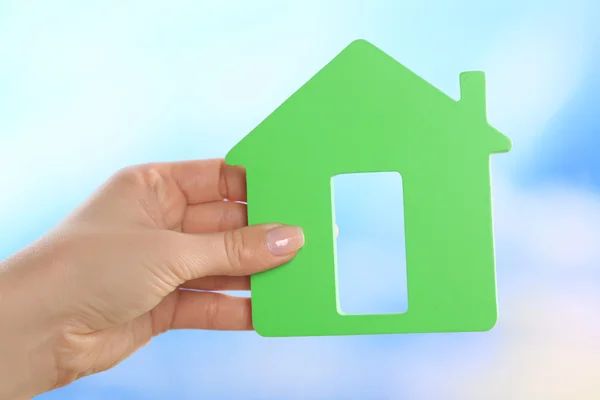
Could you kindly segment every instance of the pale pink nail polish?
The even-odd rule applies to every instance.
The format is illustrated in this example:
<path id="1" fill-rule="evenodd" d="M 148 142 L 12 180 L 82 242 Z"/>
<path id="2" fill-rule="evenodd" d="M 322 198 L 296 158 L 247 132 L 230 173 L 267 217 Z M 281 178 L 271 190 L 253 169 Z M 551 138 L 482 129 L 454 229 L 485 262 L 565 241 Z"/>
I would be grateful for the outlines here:
<path id="1" fill-rule="evenodd" d="M 298 251 L 304 244 L 304 235 L 301 228 L 292 226 L 282 226 L 269 230 L 266 234 L 266 243 L 269 250 L 273 255 L 278 256 L 288 255 L 289 254 Z"/>

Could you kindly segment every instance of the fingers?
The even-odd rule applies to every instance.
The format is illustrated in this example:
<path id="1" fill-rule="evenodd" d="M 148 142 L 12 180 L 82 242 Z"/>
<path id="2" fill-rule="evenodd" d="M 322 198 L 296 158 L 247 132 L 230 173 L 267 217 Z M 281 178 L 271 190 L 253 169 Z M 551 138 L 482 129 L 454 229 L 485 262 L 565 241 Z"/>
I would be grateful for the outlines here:
<path id="1" fill-rule="evenodd" d="M 293 258 L 297 252 L 304 244 L 304 235 L 299 227 L 276 225 L 259 225 L 209 235 L 210 248 L 214 249 L 213 258 L 208 275 L 244 276 L 254 274 L 284 264 Z"/>
<path id="2" fill-rule="evenodd" d="M 181 287 L 186 289 L 205 290 L 219 291 L 224 290 L 250 290 L 250 276 L 208 276 L 206 277 L 192 280 L 184 283 Z"/>
<path id="3" fill-rule="evenodd" d="M 185 233 L 191 233 L 195 234 L 219 232 L 237 229 L 247 225 L 247 205 L 238 203 L 221 201 L 214 202 L 189 206 L 186 211 L 182 224 L 182 231 Z"/>
<path id="4" fill-rule="evenodd" d="M 178 256 L 168 262 L 169 268 L 175 268 L 173 272 L 183 280 L 180 284 L 190 280 L 210 276 L 246 276 L 267 270 L 283 264 L 292 259 L 300 248 L 304 245 L 304 236 L 301 229 L 296 227 L 272 224 L 251 226 L 217 233 L 201 235 L 193 235 L 171 232 L 176 236 L 173 243 L 176 247 L 169 250 Z"/>
<path id="5" fill-rule="evenodd" d="M 180 290 L 178 299 L 171 324 L 170 329 L 197 329 L 220 330 L 252 330 L 251 309 L 250 299 L 225 295 L 220 293 L 206 292 L 201 293 L 189 291 Z"/>
<path id="6" fill-rule="evenodd" d="M 214 202 L 189 206 L 186 211 L 182 225 L 182 231 L 185 233 L 191 233 L 195 234 L 219 232 L 237 229 L 248 225 L 247 205 L 239 203 L 220 201 Z M 335 236 L 339 237 L 339 227 L 335 224 Z"/>
<path id="7" fill-rule="evenodd" d="M 198 204 L 228 199 L 234 201 L 246 201 L 246 173 L 243 167 L 237 167 L 226 165 L 223 159 L 206 160 L 177 162 L 171 164 L 173 177 L 187 200 L 188 204 Z"/>
<path id="8" fill-rule="evenodd" d="M 250 276 L 207 276 L 202 278 L 196 279 L 186 282 L 181 286 L 182 288 L 200 290 L 211 290 L 215 291 L 226 290 L 250 290 Z M 336 238 L 339 233 L 339 229 L 337 225 L 335 225 Z"/>

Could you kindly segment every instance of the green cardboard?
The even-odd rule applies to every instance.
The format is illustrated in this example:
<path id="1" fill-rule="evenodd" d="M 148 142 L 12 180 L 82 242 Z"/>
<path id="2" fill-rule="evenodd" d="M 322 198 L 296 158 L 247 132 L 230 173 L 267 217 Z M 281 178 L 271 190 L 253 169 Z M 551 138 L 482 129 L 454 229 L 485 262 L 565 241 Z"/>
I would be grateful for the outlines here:
<path id="1" fill-rule="evenodd" d="M 483 72 L 465 72 L 460 75 L 460 101 L 452 99 L 367 41 L 357 40 L 349 45 L 235 146 L 226 157 L 227 164 L 246 166 L 247 174 L 249 224 L 282 223 L 301 226 L 305 233 L 305 245 L 291 262 L 272 270 L 251 276 L 253 323 L 258 334 L 271 337 L 446 332 L 489 331 L 497 321 L 497 309 L 490 176 L 490 154 L 510 151 L 511 141 L 487 123 L 485 80 Z M 336 285 L 335 230 L 333 219 L 332 177 L 339 174 L 392 171 L 401 173 L 403 183 L 408 309 L 403 314 L 346 315 L 339 310 Z"/>

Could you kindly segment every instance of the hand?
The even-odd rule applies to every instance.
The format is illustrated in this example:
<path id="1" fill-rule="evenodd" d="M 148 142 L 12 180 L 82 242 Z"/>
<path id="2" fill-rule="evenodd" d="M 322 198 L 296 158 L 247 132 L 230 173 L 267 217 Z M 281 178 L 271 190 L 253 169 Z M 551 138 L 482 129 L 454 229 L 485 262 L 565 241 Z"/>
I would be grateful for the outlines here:
<path id="1" fill-rule="evenodd" d="M 152 337 L 171 329 L 252 330 L 250 300 L 209 291 L 214 290 L 249 290 L 249 275 L 283 264 L 290 260 L 305 242 L 300 228 L 272 224 L 247 227 L 246 206 L 237 201 L 245 201 L 245 172 L 242 168 L 226 166 L 221 159 L 175 163 L 152 164 L 125 169 L 117 174 L 82 206 L 36 243 L 0 264 L 0 313 L 3 327 L 0 331 L 0 399 L 29 398 L 44 391 L 63 386 L 78 378 L 110 368 L 150 341 Z"/>

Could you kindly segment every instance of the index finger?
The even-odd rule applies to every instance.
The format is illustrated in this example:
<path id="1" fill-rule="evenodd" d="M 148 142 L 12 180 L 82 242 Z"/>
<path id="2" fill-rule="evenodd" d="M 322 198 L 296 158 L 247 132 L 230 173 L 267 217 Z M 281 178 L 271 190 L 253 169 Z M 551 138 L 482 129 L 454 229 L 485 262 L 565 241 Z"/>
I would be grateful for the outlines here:
<path id="1" fill-rule="evenodd" d="M 223 159 L 211 159 L 207 160 L 185 161 L 172 163 L 172 175 L 174 179 L 190 205 L 225 200 L 246 202 L 246 172 L 244 167 L 227 165 Z"/>

